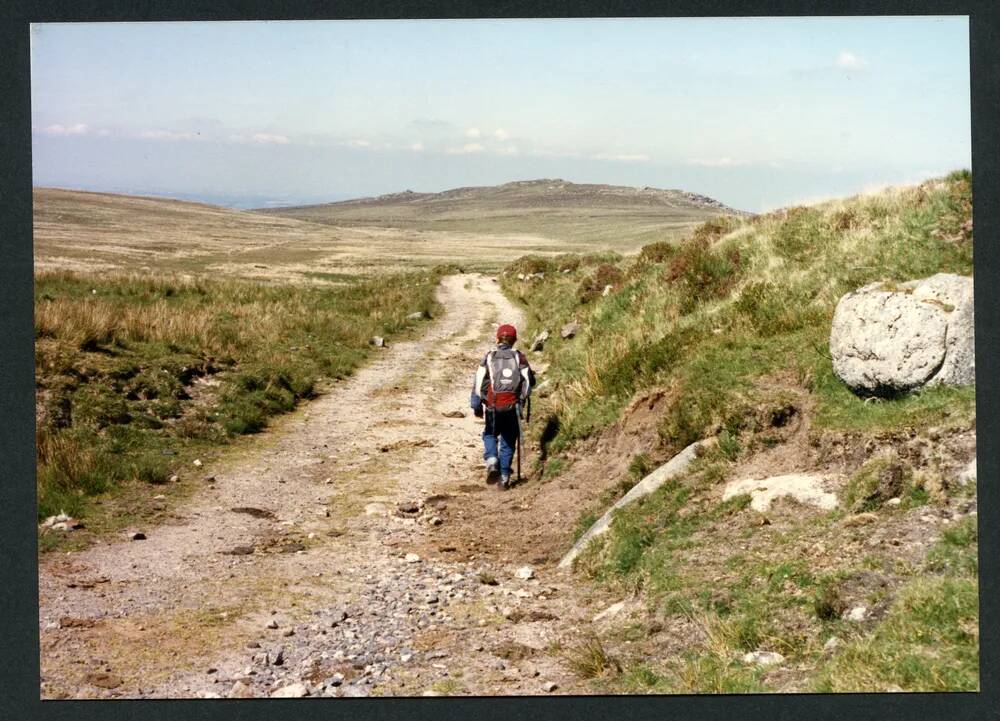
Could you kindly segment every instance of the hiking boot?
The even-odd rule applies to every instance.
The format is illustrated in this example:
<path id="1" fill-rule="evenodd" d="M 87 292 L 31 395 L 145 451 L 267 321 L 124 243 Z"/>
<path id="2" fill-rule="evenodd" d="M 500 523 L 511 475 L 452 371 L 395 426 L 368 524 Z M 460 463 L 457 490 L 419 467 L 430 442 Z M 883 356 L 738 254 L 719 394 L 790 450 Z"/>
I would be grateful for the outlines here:
<path id="1" fill-rule="evenodd" d="M 501 476 L 500 483 L 500 488 L 503 490 L 508 490 L 511 486 L 511 480 L 509 475 Z"/>
<path id="2" fill-rule="evenodd" d="M 489 484 L 495 483 L 500 479 L 499 462 L 496 457 L 492 457 L 486 460 L 486 469 L 487 473 L 486 478 L 486 483 Z"/>

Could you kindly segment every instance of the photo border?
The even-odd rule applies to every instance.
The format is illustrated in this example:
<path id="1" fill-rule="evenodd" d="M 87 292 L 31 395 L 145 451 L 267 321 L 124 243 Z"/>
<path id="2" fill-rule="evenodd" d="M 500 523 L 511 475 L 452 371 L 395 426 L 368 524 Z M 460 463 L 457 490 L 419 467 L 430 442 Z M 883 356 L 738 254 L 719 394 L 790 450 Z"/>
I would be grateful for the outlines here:
<path id="1" fill-rule="evenodd" d="M 4 504 L 0 508 L 0 618 L 3 622 L 0 648 L 5 670 L 0 682 L 0 718 L 15 719 L 205 719 L 266 719 L 293 713 L 297 718 L 518 719 L 540 718 L 569 719 L 671 718 L 724 719 L 866 719 L 915 718 L 957 721 L 1000 718 L 997 614 L 1000 513 L 997 452 L 998 420 L 997 389 L 1000 324 L 1000 245 L 992 240 L 1000 234 L 997 123 L 1000 119 L 1000 10 L 991 2 L 812 1 L 718 0 L 660 2 L 620 1 L 565 3 L 456 1 L 448 2 L 350 1 L 322 7 L 315 2 L 227 0 L 224 4 L 167 0 L 141 4 L 120 0 L 91 4 L 70 0 L 8 1 L 0 28 L 0 86 L 5 94 L 0 109 L 0 197 L 4 200 L 0 223 L 4 254 L 0 269 L 0 336 L 4 341 L 0 374 L 0 407 L 4 415 L 0 439 Z M 974 261 L 977 387 L 977 466 L 979 507 L 986 515 L 979 520 L 980 692 L 875 694 L 779 694 L 639 696 L 483 697 L 269 700 L 39 700 L 38 576 L 36 510 L 34 436 L 33 286 L 29 22 L 340 19 L 803 16 L 821 15 L 969 15 L 971 112 L 974 214 L 977 243 Z"/>

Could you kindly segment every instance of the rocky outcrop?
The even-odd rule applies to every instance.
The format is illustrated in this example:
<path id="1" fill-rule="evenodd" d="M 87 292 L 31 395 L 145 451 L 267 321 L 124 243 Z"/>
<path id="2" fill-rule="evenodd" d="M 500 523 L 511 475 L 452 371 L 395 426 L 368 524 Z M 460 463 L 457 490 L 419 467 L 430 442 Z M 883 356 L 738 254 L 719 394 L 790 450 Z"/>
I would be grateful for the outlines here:
<path id="1" fill-rule="evenodd" d="M 857 393 L 868 395 L 892 395 L 907 392 L 927 384 L 967 385 L 975 382 L 973 284 L 971 277 L 940 273 L 929 278 L 898 284 L 872 283 L 844 296 L 837 305 L 831 330 L 830 347 L 834 370 L 838 377 Z"/>

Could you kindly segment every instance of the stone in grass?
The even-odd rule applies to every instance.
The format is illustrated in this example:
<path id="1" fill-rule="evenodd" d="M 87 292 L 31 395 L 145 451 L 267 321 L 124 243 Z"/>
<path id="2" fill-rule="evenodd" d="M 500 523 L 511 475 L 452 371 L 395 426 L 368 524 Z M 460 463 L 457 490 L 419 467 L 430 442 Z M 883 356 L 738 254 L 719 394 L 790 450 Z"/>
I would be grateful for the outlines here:
<path id="1" fill-rule="evenodd" d="M 519 579 L 524 580 L 528 580 L 534 577 L 534 569 L 530 566 L 523 566 L 515 571 L 515 576 Z"/>
<path id="2" fill-rule="evenodd" d="M 373 336 L 369 342 L 376 347 L 385 347 L 386 343 L 384 338 L 379 336 Z"/>
<path id="3" fill-rule="evenodd" d="M 743 662 L 763 666 L 768 666 L 783 663 L 785 659 L 781 654 L 775 652 L 765 651 L 755 651 L 747 653 L 743 657 Z"/>
<path id="4" fill-rule="evenodd" d="M 309 690 L 307 686 L 300 682 L 296 682 L 278 689 L 270 694 L 270 698 L 299 698 L 309 696 Z"/>
<path id="5" fill-rule="evenodd" d="M 420 511 L 420 502 L 410 500 L 412 501 L 401 501 L 397 503 L 397 511 L 402 514 L 414 514 Z"/>
<path id="6" fill-rule="evenodd" d="M 574 321 L 566 324 L 561 330 L 560 334 L 563 339 L 571 339 L 580 331 L 580 324 Z"/>
<path id="7" fill-rule="evenodd" d="M 252 691 L 251 687 L 241 681 L 236 681 L 229 691 L 227 695 L 228 698 L 253 698 L 254 695 Z"/>
<path id="8" fill-rule="evenodd" d="M 857 606 L 845 612 L 843 618 L 848 621 L 859 622 L 863 621 L 867 618 L 868 612 L 867 608 L 864 606 Z"/>
<path id="9" fill-rule="evenodd" d="M 542 684 L 542 688 L 545 692 L 550 693 L 558 689 L 558 685 L 554 682 L 548 681 Z"/>

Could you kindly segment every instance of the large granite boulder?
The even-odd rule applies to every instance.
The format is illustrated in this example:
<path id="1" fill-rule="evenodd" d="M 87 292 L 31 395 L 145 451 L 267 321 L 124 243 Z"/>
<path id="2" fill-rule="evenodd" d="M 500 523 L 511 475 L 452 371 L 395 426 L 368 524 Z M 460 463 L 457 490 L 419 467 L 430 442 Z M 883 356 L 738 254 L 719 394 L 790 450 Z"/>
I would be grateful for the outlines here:
<path id="1" fill-rule="evenodd" d="M 830 347 L 834 370 L 838 377 L 857 393 L 869 395 L 890 395 L 904 393 L 927 384 L 967 385 L 975 382 L 973 286 L 972 278 L 942 273 L 928 278 L 900 284 L 872 283 L 844 296 L 837 305 L 831 330 Z"/>

